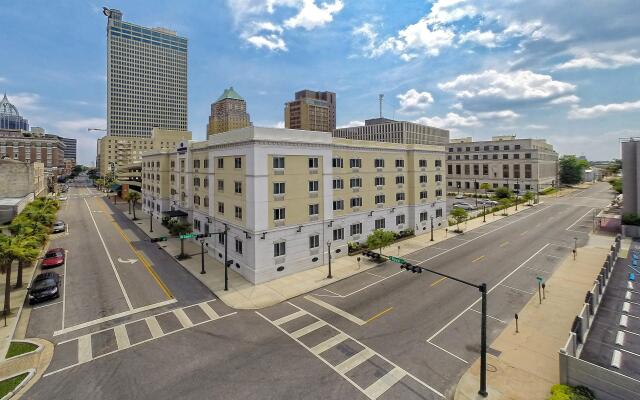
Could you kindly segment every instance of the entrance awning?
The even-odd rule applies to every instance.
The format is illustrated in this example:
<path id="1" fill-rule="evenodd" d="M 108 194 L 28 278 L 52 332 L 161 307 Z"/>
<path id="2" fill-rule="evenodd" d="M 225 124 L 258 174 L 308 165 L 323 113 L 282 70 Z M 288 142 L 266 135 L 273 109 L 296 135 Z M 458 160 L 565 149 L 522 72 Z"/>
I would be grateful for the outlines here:
<path id="1" fill-rule="evenodd" d="M 188 216 L 188 213 L 185 212 L 180 210 L 169 210 L 171 211 L 167 211 L 163 212 L 164 215 L 170 218 L 179 217 L 184 217 Z"/>
<path id="2" fill-rule="evenodd" d="M 111 188 L 112 191 L 117 191 L 121 189 L 121 185 L 117 184 L 112 184 L 110 188 Z"/>

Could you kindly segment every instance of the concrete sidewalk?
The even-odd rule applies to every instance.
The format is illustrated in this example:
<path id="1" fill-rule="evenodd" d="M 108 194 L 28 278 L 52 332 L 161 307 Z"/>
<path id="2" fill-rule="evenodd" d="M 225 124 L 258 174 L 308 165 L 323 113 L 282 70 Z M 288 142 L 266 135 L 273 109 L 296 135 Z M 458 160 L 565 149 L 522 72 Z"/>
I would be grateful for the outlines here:
<path id="1" fill-rule="evenodd" d="M 332 279 L 327 279 L 328 267 L 325 265 L 283 277 L 261 284 L 255 285 L 248 281 L 231 267 L 229 269 L 229 290 L 224 292 L 224 271 L 222 263 L 209 256 L 205 257 L 206 274 L 201 274 L 200 244 L 193 240 L 184 240 L 185 253 L 193 257 L 178 262 L 198 279 L 226 304 L 235 309 L 258 309 L 270 306 L 309 292 L 367 270 L 378 265 L 361 256 L 359 264 L 356 256 L 345 256 L 332 260 Z M 383 253 L 402 256 L 432 245 L 457 235 L 452 232 L 455 227 L 451 226 L 448 233 L 443 229 L 434 232 L 434 241 L 431 242 L 429 233 L 407 239 L 393 244 L 383 249 Z M 153 224 L 153 233 L 149 233 L 149 215 L 136 209 L 137 225 L 149 237 L 169 236 L 168 230 L 156 219 Z M 506 218 L 499 212 L 494 216 L 490 213 L 486 218 L 486 223 L 482 223 L 482 216 L 459 225 L 466 232 L 491 222 Z M 180 241 L 175 238 L 158 244 L 173 257 L 180 253 Z M 118 201 L 116 207 L 131 220 L 134 216 L 129 214 L 127 203 Z M 514 206 L 507 211 L 509 215 L 531 208 L 520 204 L 517 212 Z M 112 199 L 106 199 L 112 207 Z"/>
<path id="2" fill-rule="evenodd" d="M 558 351 L 565 343 L 573 320 L 583 305 L 586 292 L 591 289 L 614 240 L 613 236 L 591 235 L 586 246 L 578 250 L 576 261 L 569 255 L 546 283 L 546 298 L 540 306 L 537 292 L 519 313 L 519 333 L 515 333 L 515 319 L 510 322 L 490 347 L 500 352 L 498 357 L 488 354 L 487 380 L 489 399 L 514 399 L 531 400 L 548 398 L 551 386 L 559 382 L 559 368 Z M 462 377 L 457 386 L 454 400 L 483 399 L 477 393 L 479 389 L 479 360 L 477 360 Z"/>

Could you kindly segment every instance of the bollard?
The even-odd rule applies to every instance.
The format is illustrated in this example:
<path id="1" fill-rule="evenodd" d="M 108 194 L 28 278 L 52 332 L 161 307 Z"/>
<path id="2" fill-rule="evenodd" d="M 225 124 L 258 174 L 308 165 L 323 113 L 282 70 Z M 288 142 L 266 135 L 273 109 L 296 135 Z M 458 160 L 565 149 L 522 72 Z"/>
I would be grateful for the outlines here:
<path id="1" fill-rule="evenodd" d="M 546 299 L 545 292 L 545 285 L 546 287 L 545 283 L 543 283 L 541 284 L 542 290 L 543 299 Z"/>
<path id="2" fill-rule="evenodd" d="M 516 333 L 519 333 L 518 324 L 518 319 L 519 317 L 517 313 L 515 315 L 516 329 Z"/>

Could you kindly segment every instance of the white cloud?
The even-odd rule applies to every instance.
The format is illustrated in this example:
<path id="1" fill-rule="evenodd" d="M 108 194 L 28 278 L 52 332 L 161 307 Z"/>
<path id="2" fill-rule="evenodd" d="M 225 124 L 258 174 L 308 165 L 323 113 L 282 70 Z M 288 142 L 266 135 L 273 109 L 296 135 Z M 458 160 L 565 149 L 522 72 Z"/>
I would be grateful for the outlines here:
<path id="1" fill-rule="evenodd" d="M 481 121 L 474 115 L 462 115 L 451 112 L 444 117 L 421 117 L 414 121 L 414 122 L 444 129 L 450 129 L 481 126 L 482 125 Z"/>
<path id="2" fill-rule="evenodd" d="M 278 121 L 275 125 L 274 127 L 277 128 L 285 128 L 285 122 L 283 121 Z"/>
<path id="3" fill-rule="evenodd" d="M 497 47 L 497 35 L 491 31 L 487 31 L 473 30 L 460 35 L 459 42 L 460 43 L 472 42 L 490 48 Z"/>
<path id="4" fill-rule="evenodd" d="M 96 128 L 101 129 L 106 127 L 107 123 L 104 118 L 80 118 L 82 119 L 65 120 L 57 121 L 52 124 L 57 130 L 61 136 L 66 136 L 62 133 L 72 131 L 78 134 L 84 135 L 89 133 L 86 129 L 92 128 Z M 104 132 L 97 131 L 93 131 L 95 134 L 104 135 Z"/>
<path id="5" fill-rule="evenodd" d="M 282 38 L 274 34 L 269 35 L 254 35 L 246 38 L 247 42 L 252 43 L 255 47 L 260 48 L 264 47 L 270 50 L 276 50 L 287 51 L 286 44 Z"/>
<path id="6" fill-rule="evenodd" d="M 543 129 L 547 129 L 548 127 L 547 125 L 531 124 L 525 126 L 525 129 L 539 130 Z"/>
<path id="7" fill-rule="evenodd" d="M 20 92 L 18 93 L 10 93 L 6 95 L 10 103 L 12 103 L 18 110 L 21 115 L 25 115 L 24 111 L 38 110 L 41 108 L 40 101 L 40 97 L 37 93 Z"/>
<path id="8" fill-rule="evenodd" d="M 344 125 L 339 126 L 336 128 L 346 128 L 350 127 L 363 126 L 365 125 L 364 121 L 354 120 L 356 121 L 351 121 L 348 123 Z"/>
<path id="9" fill-rule="evenodd" d="M 621 53 L 598 53 L 586 54 L 572 59 L 564 63 L 557 65 L 556 69 L 560 70 L 577 69 L 615 69 L 626 66 L 636 65 L 640 65 L 640 57 L 634 52 L 623 52 Z"/>
<path id="10" fill-rule="evenodd" d="M 339 12 L 343 9 L 344 5 L 341 0 L 336 0 L 332 3 L 322 3 L 320 7 L 316 5 L 315 0 L 303 0 L 303 5 L 297 15 L 286 20 L 284 24 L 288 29 L 301 27 L 307 30 L 311 30 L 318 27 L 321 27 L 333 21 L 333 15 Z"/>
<path id="11" fill-rule="evenodd" d="M 562 104 L 572 104 L 576 103 L 580 101 L 579 97 L 575 95 L 566 95 L 568 96 L 563 96 L 550 101 L 549 104 L 557 105 Z"/>
<path id="12" fill-rule="evenodd" d="M 400 101 L 400 107 L 399 112 L 405 114 L 414 113 L 426 110 L 429 105 L 433 103 L 434 99 L 430 92 L 419 92 L 414 89 L 409 89 L 406 93 L 402 94 L 398 94 L 397 97 Z"/>
<path id="13" fill-rule="evenodd" d="M 455 22 L 465 18 L 477 16 L 478 12 L 477 9 L 465 0 L 438 0 L 433 3 L 431 10 L 426 19 L 429 24 L 445 24 Z"/>
<path id="14" fill-rule="evenodd" d="M 568 115 L 570 119 L 580 119 L 595 118 L 614 112 L 625 112 L 629 111 L 640 110 L 640 100 L 634 102 L 612 103 L 611 104 L 597 105 L 592 107 L 582 108 L 575 106 L 570 110 Z"/>
<path id="15" fill-rule="evenodd" d="M 456 97 L 465 99 L 478 98 L 497 98 L 507 100 L 518 100 L 549 99 L 561 96 L 573 91 L 576 87 L 569 83 L 553 80 L 552 76 L 539 74 L 526 70 L 510 72 L 500 72 L 493 70 L 488 70 L 478 74 L 469 74 L 461 75 L 451 81 L 439 84 L 438 87 L 442 90 L 455 93 Z"/>
<path id="16" fill-rule="evenodd" d="M 511 110 L 499 110 L 501 111 L 481 112 L 477 113 L 476 116 L 481 119 L 505 119 L 509 120 L 518 118 L 520 115 L 515 112 Z"/>

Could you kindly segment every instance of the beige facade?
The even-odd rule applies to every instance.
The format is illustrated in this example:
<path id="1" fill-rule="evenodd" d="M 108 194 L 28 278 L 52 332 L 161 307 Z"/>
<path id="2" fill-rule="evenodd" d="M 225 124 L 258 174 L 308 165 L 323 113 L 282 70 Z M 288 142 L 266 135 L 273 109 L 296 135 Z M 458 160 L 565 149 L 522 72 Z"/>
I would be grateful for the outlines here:
<path id="1" fill-rule="evenodd" d="M 216 102 L 211 105 L 211 112 L 207 126 L 207 135 L 220 133 L 251 126 L 250 116 L 247 112 L 246 106 L 246 102 L 231 86 L 223 92 Z"/>
<path id="2" fill-rule="evenodd" d="M 29 163 L 15 160 L 4 159 L 0 159 L 0 182 L 3 182 L 0 186 L 0 198 L 21 198 L 33 193 L 36 197 L 46 193 L 46 181 L 45 177 L 44 164 L 40 162 Z"/>
<path id="3" fill-rule="evenodd" d="M 284 116 L 285 120 L 285 127 L 289 129 L 330 132 L 336 128 L 336 94 L 332 92 L 319 92 L 308 90 L 303 90 L 295 93 L 295 100 L 285 104 Z"/>
<path id="4" fill-rule="evenodd" d="M 488 183 L 491 188 L 505 187 L 523 192 L 528 191 L 540 191 L 555 185 L 557 181 L 558 155 L 544 139 L 518 139 L 514 136 L 496 136 L 490 141 L 474 141 L 470 138 L 454 139 L 447 147 L 447 171 L 448 191 L 472 191 L 480 187 L 484 183 Z"/>
<path id="5" fill-rule="evenodd" d="M 406 121 L 399 121 L 383 118 L 367 119 L 364 126 L 360 126 L 341 128 L 333 130 L 333 137 L 358 140 L 376 141 L 392 143 L 435 145 L 446 145 L 449 141 L 449 131 L 424 125 Z"/>
<path id="6" fill-rule="evenodd" d="M 46 168 L 64 168 L 65 163 L 64 158 L 64 145 L 58 136 L 49 135 L 45 136 L 38 133 L 12 129 L 0 129 L 0 158 L 6 158 L 30 163 L 37 162 L 43 163 Z"/>
<path id="7" fill-rule="evenodd" d="M 440 146 L 372 142 L 333 138 L 330 133 L 270 128 L 250 127 L 212 136 L 205 142 L 191 142 L 188 148 L 177 151 L 150 151 L 143 156 L 143 204 L 146 209 L 156 211 L 156 218 L 166 217 L 177 210 L 184 212 L 197 233 L 219 232 L 226 225 L 230 229 L 228 248 L 235 268 L 252 282 L 260 282 L 323 264 L 327 259 L 326 243 L 331 241 L 332 257 L 346 255 L 348 242 L 364 242 L 373 229 L 380 228 L 395 231 L 412 230 L 419 234 L 429 233 L 432 217 L 435 229 L 446 227 L 444 147 Z M 208 239 L 208 245 L 216 259 L 221 257 L 223 244 L 216 237 Z M 165 164 L 169 166 L 168 173 L 162 169 Z"/>

